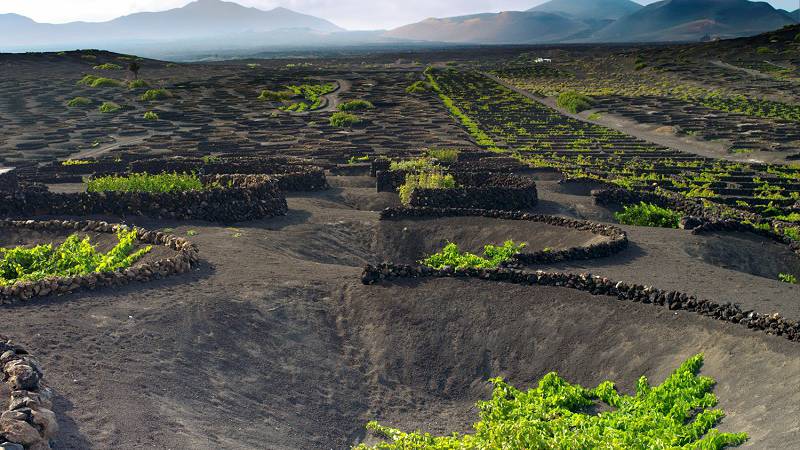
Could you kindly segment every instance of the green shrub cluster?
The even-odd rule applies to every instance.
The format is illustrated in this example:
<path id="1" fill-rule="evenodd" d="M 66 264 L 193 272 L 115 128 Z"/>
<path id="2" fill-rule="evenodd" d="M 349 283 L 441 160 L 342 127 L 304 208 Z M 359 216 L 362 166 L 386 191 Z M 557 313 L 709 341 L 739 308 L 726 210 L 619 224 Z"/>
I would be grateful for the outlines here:
<path id="1" fill-rule="evenodd" d="M 104 192 L 108 191 L 123 192 L 144 192 L 157 193 L 178 192 L 194 190 L 202 190 L 205 188 L 199 177 L 195 174 L 188 174 L 166 173 L 158 174 L 136 173 L 125 176 L 118 176 L 112 175 L 95 178 L 88 181 L 87 186 L 87 192 Z"/>
<path id="2" fill-rule="evenodd" d="M 362 156 L 352 156 L 348 159 L 347 164 L 352 165 L 365 162 L 369 162 L 370 161 L 370 157 L 369 155 L 366 155 Z"/>
<path id="3" fill-rule="evenodd" d="M 423 189 L 448 189 L 455 188 L 456 184 L 452 175 L 438 172 L 423 171 L 419 173 L 410 173 L 406 175 L 405 182 L 399 187 L 398 191 L 401 202 L 405 205 L 409 205 L 413 191 L 418 188 Z"/>
<path id="4" fill-rule="evenodd" d="M 420 262 L 429 267 L 436 269 L 441 269 L 445 267 L 452 267 L 457 269 L 474 268 L 496 268 L 501 264 L 511 259 L 517 254 L 527 245 L 523 243 L 518 244 L 511 240 L 507 240 L 502 246 L 488 245 L 484 246 L 484 256 L 482 257 L 468 252 L 461 252 L 456 243 L 448 243 L 442 251 L 429 256 Z"/>
<path id="5" fill-rule="evenodd" d="M 620 223 L 628 225 L 653 227 L 672 228 L 678 228 L 682 216 L 677 212 L 648 203 L 641 202 L 637 205 L 633 205 L 625 206 L 622 212 L 615 213 L 615 217 Z"/>
<path id="6" fill-rule="evenodd" d="M 95 162 L 96 161 L 88 160 L 79 160 L 67 159 L 69 160 L 62 161 L 61 164 L 63 166 L 74 166 L 85 165 L 94 164 Z"/>
<path id="7" fill-rule="evenodd" d="M 151 101 L 158 100 L 166 98 L 171 97 L 171 93 L 165 89 L 161 88 L 156 89 L 150 89 L 140 96 L 140 100 L 145 101 Z"/>
<path id="8" fill-rule="evenodd" d="M 159 120 L 159 118 L 158 114 L 152 111 L 148 111 L 144 113 L 143 117 L 145 120 L 149 120 L 154 121 Z"/>
<path id="9" fill-rule="evenodd" d="M 406 93 L 412 94 L 416 93 L 420 93 L 428 91 L 430 89 L 430 85 L 424 81 L 417 81 L 410 85 L 406 89 Z"/>
<path id="10" fill-rule="evenodd" d="M 18 247 L 10 249 L 0 248 L 0 286 L 10 285 L 18 281 L 31 281 L 57 276 L 74 276 L 92 273 L 105 272 L 126 268 L 130 266 L 151 250 L 149 246 L 134 252 L 136 231 L 119 230 L 117 234 L 119 243 L 107 253 L 98 252 L 87 237 L 81 239 L 76 235 L 71 235 L 57 248 L 50 244 L 40 245 L 32 248 Z"/>
<path id="11" fill-rule="evenodd" d="M 93 69 L 98 70 L 121 70 L 122 66 L 112 63 L 105 63 L 103 64 L 94 66 Z"/>
<path id="12" fill-rule="evenodd" d="M 457 161 L 460 153 L 458 149 L 446 148 L 432 148 L 427 150 L 427 155 L 431 158 L 435 159 L 441 162 L 451 163 Z"/>
<path id="13" fill-rule="evenodd" d="M 286 101 L 294 97 L 295 93 L 289 90 L 279 91 L 266 90 L 262 90 L 261 94 L 259 95 L 258 100 L 267 101 Z"/>
<path id="14" fill-rule="evenodd" d="M 373 109 L 374 107 L 373 103 L 365 100 L 358 99 L 342 103 L 337 106 L 340 111 L 357 111 L 362 110 Z"/>
<path id="15" fill-rule="evenodd" d="M 416 158 L 408 160 L 392 161 L 390 164 L 390 171 L 403 171 L 413 173 L 436 171 L 441 171 L 440 167 L 434 164 L 432 160 L 428 158 Z"/>
<path id="16" fill-rule="evenodd" d="M 81 107 L 90 105 L 92 102 L 91 100 L 85 97 L 75 97 L 67 102 L 67 106 L 70 107 Z"/>
<path id="17" fill-rule="evenodd" d="M 592 98 L 574 91 L 567 91 L 560 94 L 557 99 L 557 105 L 562 108 L 574 114 L 576 114 L 580 112 L 591 108 L 593 102 Z"/>
<path id="18" fill-rule="evenodd" d="M 781 273 L 777 276 L 779 280 L 785 283 L 792 284 L 798 284 L 798 278 L 791 274 Z"/>
<path id="19" fill-rule="evenodd" d="M 104 103 L 100 105 L 99 109 L 101 113 L 110 113 L 118 111 L 121 109 L 121 106 L 113 102 L 104 102 Z"/>
<path id="20" fill-rule="evenodd" d="M 78 81 L 78 85 L 83 85 L 91 87 L 120 87 L 124 86 L 124 83 L 120 81 L 114 79 L 94 76 L 89 74 L 90 75 L 85 75 L 82 79 Z"/>
<path id="21" fill-rule="evenodd" d="M 613 382 L 607 381 L 592 389 L 570 384 L 555 373 L 545 374 L 536 387 L 524 392 L 498 378 L 492 379 L 494 388 L 491 400 L 477 402 L 480 420 L 473 425 L 475 434 L 460 435 L 456 433 L 436 438 L 428 433 L 407 433 L 371 422 L 367 425 L 368 429 L 390 440 L 371 447 L 363 444 L 355 448 L 361 450 L 427 449 L 432 450 L 527 449 L 668 449 L 719 450 L 744 443 L 748 438 L 747 433 L 723 433 L 714 428 L 724 416 L 724 412 L 713 408 L 718 402 L 711 390 L 716 382 L 712 378 L 697 375 L 702 364 L 703 355 L 696 355 L 685 362 L 659 386 L 650 386 L 646 377 L 639 378 L 635 396 L 618 393 Z M 588 412 L 598 401 L 610 406 L 611 410 L 595 414 Z"/>
<path id="22" fill-rule="evenodd" d="M 144 80 L 138 79 L 137 80 L 133 80 L 128 83 L 129 90 L 130 89 L 136 89 L 147 88 L 150 86 L 149 83 Z"/>
<path id="23" fill-rule="evenodd" d="M 357 116 L 353 114 L 341 111 L 332 114 L 329 121 L 331 126 L 336 127 L 351 127 L 358 124 L 363 121 Z"/>

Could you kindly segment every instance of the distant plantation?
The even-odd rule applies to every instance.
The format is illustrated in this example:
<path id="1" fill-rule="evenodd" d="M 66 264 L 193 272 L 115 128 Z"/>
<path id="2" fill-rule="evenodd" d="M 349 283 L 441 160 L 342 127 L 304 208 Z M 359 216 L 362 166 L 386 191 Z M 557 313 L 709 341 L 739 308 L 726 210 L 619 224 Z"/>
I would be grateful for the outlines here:
<path id="1" fill-rule="evenodd" d="M 588 96 L 572 91 L 560 93 L 557 99 L 558 106 L 574 114 L 578 113 L 591 108 L 593 100 Z"/>

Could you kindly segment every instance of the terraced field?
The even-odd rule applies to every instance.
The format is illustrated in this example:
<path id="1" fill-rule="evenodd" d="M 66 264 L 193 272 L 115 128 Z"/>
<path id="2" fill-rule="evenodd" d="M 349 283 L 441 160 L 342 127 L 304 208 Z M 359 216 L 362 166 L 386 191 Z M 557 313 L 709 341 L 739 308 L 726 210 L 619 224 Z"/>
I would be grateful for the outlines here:
<path id="1" fill-rule="evenodd" d="M 389 448 L 433 448 L 416 430 L 453 441 L 567 443 L 577 439 L 599 446 L 619 437 L 633 448 L 672 445 L 782 449 L 800 446 L 800 284 L 800 168 L 790 161 L 797 152 L 795 72 L 798 46 L 782 41 L 783 32 L 747 40 L 680 46 L 502 47 L 185 64 L 140 59 L 139 85 L 124 71 L 96 71 L 93 66 L 136 57 L 95 51 L 0 56 L 0 245 L 0 371 L 0 447 L 33 449 L 142 448 L 368 448 L 396 438 Z M 514 434 L 485 432 L 504 428 L 522 406 L 541 427 Z M 130 244 L 115 254 L 113 232 Z M 488 401 L 513 413 L 492 416 Z"/>

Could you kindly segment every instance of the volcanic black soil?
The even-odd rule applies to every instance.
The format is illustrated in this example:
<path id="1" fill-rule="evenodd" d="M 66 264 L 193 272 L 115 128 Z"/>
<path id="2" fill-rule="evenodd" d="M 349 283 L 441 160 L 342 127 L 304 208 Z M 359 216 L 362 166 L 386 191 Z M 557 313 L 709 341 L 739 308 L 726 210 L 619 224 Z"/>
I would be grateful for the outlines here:
<path id="1" fill-rule="evenodd" d="M 338 177 L 336 188 L 324 193 L 292 195 L 289 216 L 230 227 L 140 219 L 135 224 L 153 229 L 171 226 L 178 235 L 192 230 L 204 262 L 191 274 L 144 284 L 34 301 L 3 309 L 3 331 L 31 350 L 45 366 L 61 423 L 57 448 L 344 448 L 368 438 L 363 425 L 373 418 L 401 428 L 443 433 L 468 430 L 476 415 L 474 402 L 489 395 L 488 377 L 502 376 L 525 388 L 549 371 L 558 371 L 570 381 L 590 386 L 610 378 L 629 393 L 642 373 L 659 383 L 687 357 L 703 351 L 707 359 L 702 373 L 716 378 L 720 405 L 727 413 L 721 429 L 750 433 L 750 448 L 789 448 L 800 442 L 796 416 L 800 413 L 800 347 L 787 340 L 696 315 L 559 288 L 527 287 L 464 279 L 413 280 L 366 286 L 360 284 L 361 265 L 382 259 L 380 250 L 402 256 L 403 228 L 414 229 L 415 236 L 432 245 L 442 239 L 468 237 L 470 228 L 486 239 L 506 236 L 552 248 L 584 242 L 592 237 L 563 235 L 512 221 L 464 223 L 463 235 L 443 232 L 462 218 L 378 223 L 378 212 L 352 206 L 354 199 L 367 197 L 360 177 Z M 755 292 L 776 293 L 751 298 L 761 312 L 773 308 L 800 316 L 788 299 L 798 298 L 799 288 L 758 276 L 739 281 L 743 273 L 676 250 L 664 253 L 664 247 L 682 248 L 719 237 L 692 236 L 685 231 L 629 230 L 633 246 L 618 255 L 595 262 L 592 272 L 657 285 L 680 285 L 681 291 L 713 293 L 712 299 L 743 298 Z M 551 192 L 544 183 L 542 212 L 559 202 L 574 218 L 605 214 L 585 197 Z"/>

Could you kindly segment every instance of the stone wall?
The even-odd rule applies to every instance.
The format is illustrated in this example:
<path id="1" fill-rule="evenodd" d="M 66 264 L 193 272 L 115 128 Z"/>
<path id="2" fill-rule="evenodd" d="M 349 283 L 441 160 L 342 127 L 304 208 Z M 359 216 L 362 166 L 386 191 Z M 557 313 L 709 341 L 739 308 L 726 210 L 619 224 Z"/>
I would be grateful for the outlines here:
<path id="1" fill-rule="evenodd" d="M 416 207 L 445 208 L 490 209 L 511 210 L 523 210 L 533 208 L 538 202 L 538 195 L 535 182 L 531 179 L 507 174 L 496 174 L 484 172 L 463 172 L 453 174 L 458 187 L 449 189 L 414 189 L 411 194 L 409 206 Z"/>
<path id="2" fill-rule="evenodd" d="M 786 319 L 779 314 L 763 314 L 743 309 L 737 304 L 727 303 L 721 304 L 676 291 L 668 291 L 646 286 L 615 281 L 589 274 L 549 273 L 540 271 L 532 272 L 506 268 L 490 269 L 469 269 L 457 270 L 450 268 L 439 270 L 421 266 L 382 264 L 377 266 L 367 265 L 362 274 L 362 282 L 367 285 L 398 278 L 449 277 L 469 277 L 493 281 L 526 285 L 553 286 L 580 290 L 596 295 L 615 297 L 619 300 L 650 304 L 674 310 L 682 310 L 692 312 L 715 319 L 737 324 L 774 335 L 782 336 L 792 341 L 800 341 L 800 322 Z"/>
<path id="3" fill-rule="evenodd" d="M 133 227 L 137 232 L 137 240 L 144 244 L 164 246 L 175 251 L 174 255 L 160 260 L 137 264 L 131 267 L 111 272 L 95 273 L 70 277 L 52 277 L 37 281 L 20 281 L 11 285 L 0 287 L 0 305 L 11 304 L 49 295 L 63 295 L 83 289 L 95 289 L 100 287 L 124 285 L 134 281 L 142 282 L 188 272 L 198 261 L 198 251 L 194 244 L 183 238 L 159 232 Z M 40 221 L 21 221 L 1 220 L 0 230 L 14 228 L 22 229 L 79 232 L 92 232 L 115 233 L 122 225 L 108 223 L 100 221 L 64 221 L 60 220 Z"/>
<path id="4" fill-rule="evenodd" d="M 284 215 L 288 210 L 285 197 L 279 187 L 278 181 L 268 176 L 260 175 L 214 175 L 201 177 L 204 184 L 210 187 L 206 190 L 163 193 L 113 192 L 54 193 L 38 189 L 28 189 L 10 193 L 0 193 L 0 216 L 12 217 L 38 215 L 83 215 L 100 214 L 120 216 L 144 216 L 184 220 L 195 219 L 230 223 Z"/>
<path id="5" fill-rule="evenodd" d="M 0 448 L 7 450 L 42 450 L 51 448 L 51 442 L 58 430 L 58 423 L 52 408 L 52 393 L 44 382 L 43 372 L 39 364 L 21 347 L 15 344 L 5 336 L 0 335 L 0 368 L 3 374 L 2 381 L 6 386 L 10 396 L 7 409 L 0 412 Z"/>

